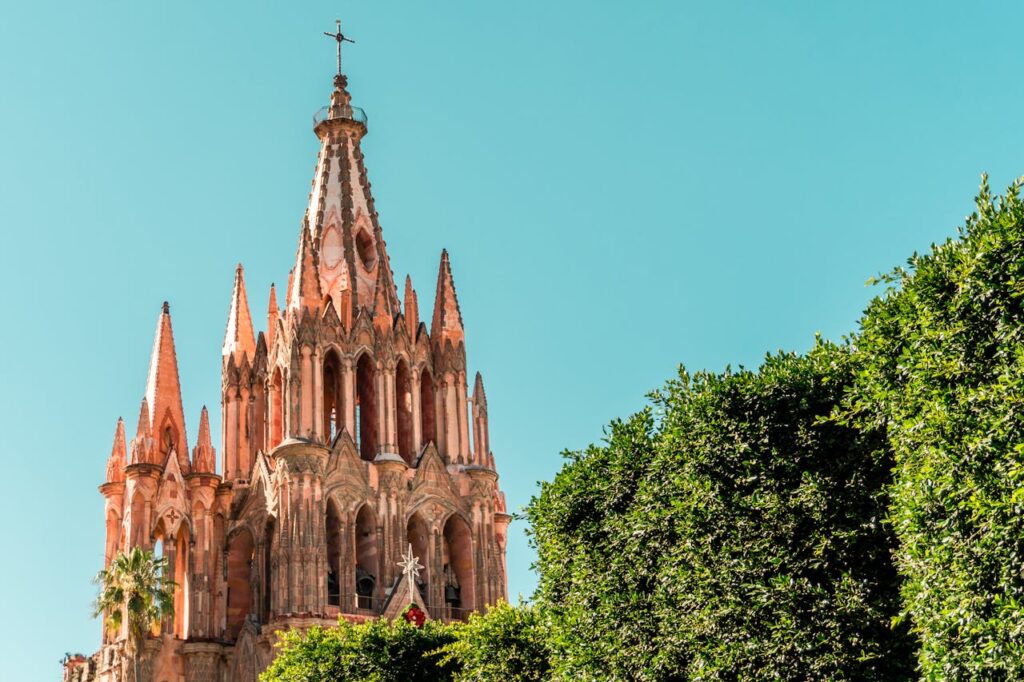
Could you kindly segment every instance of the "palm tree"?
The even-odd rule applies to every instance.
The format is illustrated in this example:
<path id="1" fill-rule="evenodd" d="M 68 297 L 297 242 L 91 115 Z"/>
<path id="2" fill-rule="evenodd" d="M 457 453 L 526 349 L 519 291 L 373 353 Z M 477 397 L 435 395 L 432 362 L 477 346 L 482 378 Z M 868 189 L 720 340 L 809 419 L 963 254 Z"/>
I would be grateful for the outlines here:
<path id="1" fill-rule="evenodd" d="M 97 573 L 95 580 L 100 589 L 94 608 L 94 616 L 106 615 L 105 627 L 114 632 L 119 631 L 123 622 L 127 622 L 126 654 L 134 661 L 134 682 L 139 682 L 141 664 L 146 636 L 163 617 L 173 613 L 175 583 L 166 577 L 168 565 L 164 557 L 156 557 L 149 551 L 136 546 L 128 552 L 118 552 L 107 568 Z"/>

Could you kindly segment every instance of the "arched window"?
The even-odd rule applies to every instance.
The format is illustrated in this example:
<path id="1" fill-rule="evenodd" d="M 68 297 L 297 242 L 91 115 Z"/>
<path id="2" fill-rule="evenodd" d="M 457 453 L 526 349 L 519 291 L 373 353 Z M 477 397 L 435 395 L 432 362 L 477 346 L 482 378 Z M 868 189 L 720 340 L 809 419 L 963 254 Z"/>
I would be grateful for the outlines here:
<path id="1" fill-rule="evenodd" d="M 270 441 L 269 446 L 271 449 L 277 446 L 283 440 L 284 422 L 284 403 L 283 376 L 280 368 L 275 368 L 270 387 Z"/>
<path id="2" fill-rule="evenodd" d="M 404 360 L 400 359 L 397 364 L 395 377 L 396 413 L 397 438 L 399 454 L 407 463 L 411 464 L 414 456 L 413 447 L 412 398 L 410 372 L 408 366 Z"/>
<path id="3" fill-rule="evenodd" d="M 326 443 L 331 444 L 341 429 L 343 423 L 342 380 L 341 362 L 335 350 L 328 350 L 324 358 L 322 382 L 323 392 L 323 422 L 321 432 Z"/>
<path id="4" fill-rule="evenodd" d="M 376 525 L 376 517 L 370 504 L 364 504 L 360 509 L 356 517 L 355 534 L 356 561 L 355 566 L 355 590 L 358 609 L 374 609 L 373 599 L 378 579 L 378 554 Z"/>
<path id="5" fill-rule="evenodd" d="M 407 524 L 407 543 L 412 545 L 413 554 L 425 568 L 420 572 L 419 583 L 421 594 L 429 606 L 430 597 L 428 588 L 430 584 L 431 562 L 429 558 L 429 526 L 418 511 L 410 517 Z"/>
<path id="6" fill-rule="evenodd" d="M 444 581 L 444 600 L 453 618 L 465 619 L 471 611 L 475 609 L 475 575 L 471 531 L 467 523 L 454 513 L 445 523 L 443 537 L 442 570 Z"/>
<path id="7" fill-rule="evenodd" d="M 365 460 L 372 461 L 377 455 L 378 422 L 375 379 L 375 369 L 374 362 L 368 354 L 364 353 L 359 358 L 356 371 L 357 397 L 358 444 L 361 457 Z"/>
<path id="8" fill-rule="evenodd" d="M 341 527 L 341 515 L 333 499 L 329 499 L 327 504 L 326 525 L 327 556 L 328 560 L 327 591 L 328 605 L 341 606 L 341 550 L 342 546 Z"/>
<path id="9" fill-rule="evenodd" d="M 421 374 L 420 389 L 420 411 L 422 442 L 425 444 L 432 441 L 438 447 L 436 437 L 435 398 L 434 386 L 430 372 L 425 368 Z"/>
<path id="10" fill-rule="evenodd" d="M 230 641 L 237 639 L 247 617 L 252 611 L 252 596 L 251 575 L 254 556 L 254 541 L 250 532 L 244 528 L 232 535 L 228 544 L 227 561 L 227 600 L 226 637 Z"/>

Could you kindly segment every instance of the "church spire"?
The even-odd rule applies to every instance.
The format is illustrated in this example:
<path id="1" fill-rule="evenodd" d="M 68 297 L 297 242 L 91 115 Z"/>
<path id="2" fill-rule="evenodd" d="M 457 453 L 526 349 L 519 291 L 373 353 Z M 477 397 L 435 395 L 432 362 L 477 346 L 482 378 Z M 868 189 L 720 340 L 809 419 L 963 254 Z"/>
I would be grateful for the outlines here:
<path id="1" fill-rule="evenodd" d="M 181 470 L 185 473 L 188 469 L 188 453 L 179 377 L 168 302 L 164 302 L 158 321 L 147 381 L 146 398 L 149 409 L 149 430 L 154 440 L 162 462 L 172 449 L 176 452 Z"/>
<path id="2" fill-rule="evenodd" d="M 208 412 L 206 405 L 202 406 L 197 444 L 193 451 L 192 460 L 193 470 L 200 473 L 214 473 L 215 469 L 215 450 L 212 446 Z"/>
<path id="3" fill-rule="evenodd" d="M 267 322 L 267 331 L 266 335 L 268 348 L 272 348 L 276 332 L 276 327 L 279 316 L 279 311 L 275 286 L 273 282 L 270 287 Z"/>
<path id="4" fill-rule="evenodd" d="M 151 454 L 152 442 L 150 424 L 150 413 L 147 399 L 143 398 L 141 403 L 135 438 L 132 440 L 131 453 L 131 464 L 151 463 Z"/>
<path id="5" fill-rule="evenodd" d="M 240 364 L 243 355 L 248 357 L 249 362 L 253 362 L 255 351 L 255 338 L 252 321 L 248 305 L 244 277 L 243 265 L 239 263 L 236 268 L 233 289 L 222 354 L 224 358 L 231 356 L 236 364 Z"/>
<path id="6" fill-rule="evenodd" d="M 439 269 L 434 309 L 431 327 L 431 337 L 435 343 L 441 344 L 445 341 L 451 341 L 454 346 L 464 339 L 464 331 L 462 318 L 457 298 L 448 254 L 447 250 L 443 250 Z"/>
<path id="7" fill-rule="evenodd" d="M 124 480 L 124 469 L 126 461 L 127 446 L 123 419 L 119 417 L 117 422 L 111 454 L 108 459 L 106 471 L 106 482 L 119 482 Z"/>

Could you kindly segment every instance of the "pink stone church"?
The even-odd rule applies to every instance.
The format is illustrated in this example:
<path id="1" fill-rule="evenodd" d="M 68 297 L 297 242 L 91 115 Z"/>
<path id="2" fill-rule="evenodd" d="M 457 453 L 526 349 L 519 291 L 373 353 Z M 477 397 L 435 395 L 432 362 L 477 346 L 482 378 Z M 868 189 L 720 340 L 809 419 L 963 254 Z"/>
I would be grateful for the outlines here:
<path id="1" fill-rule="evenodd" d="M 265 331 L 255 333 L 241 265 L 235 271 L 222 354 L 220 472 L 206 408 L 201 411 L 195 442 L 188 441 L 169 306 L 160 309 L 145 391 L 134 436 L 130 441 L 119 419 L 101 491 L 105 499 L 107 564 L 118 551 L 141 547 L 163 553 L 176 583 L 174 612 L 151 637 L 142 678 L 156 682 L 253 682 L 272 659 L 277 630 L 384 616 L 393 618 L 414 601 L 433 619 L 458 620 L 507 596 L 505 556 L 508 515 L 489 442 L 487 401 L 479 372 L 468 389 L 464 329 L 448 254 L 442 251 L 430 327 L 421 322 L 416 292 L 409 277 L 399 298 L 359 144 L 368 129 L 363 111 L 353 106 L 340 67 L 330 102 L 315 119 L 314 131 L 322 144 L 282 306 L 270 287 Z M 64 668 L 67 681 L 122 681 L 123 634 L 104 632 L 101 649 L 90 658 L 72 658 Z M 415 590 L 397 565 L 408 545 L 424 567 Z"/>

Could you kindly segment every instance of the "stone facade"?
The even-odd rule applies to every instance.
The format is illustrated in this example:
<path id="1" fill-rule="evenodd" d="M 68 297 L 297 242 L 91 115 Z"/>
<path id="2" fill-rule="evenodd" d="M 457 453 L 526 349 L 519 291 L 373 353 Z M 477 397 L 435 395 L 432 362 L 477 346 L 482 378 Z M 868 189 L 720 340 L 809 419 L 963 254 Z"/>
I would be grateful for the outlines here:
<path id="1" fill-rule="evenodd" d="M 128 442 L 123 421 L 119 420 L 101 491 L 106 501 L 106 563 L 119 551 L 138 546 L 163 552 L 176 583 L 175 610 L 150 641 L 143 677 L 154 682 L 251 681 L 270 663 L 277 630 L 398 614 L 402 606 L 415 600 L 435 619 L 459 619 L 506 596 L 505 546 L 508 516 L 489 444 L 487 402 L 479 373 L 469 391 L 463 323 L 447 253 L 442 251 L 431 327 L 420 321 L 416 293 L 409 278 L 399 299 L 359 145 L 367 129 L 363 112 L 351 106 L 345 77 L 338 75 L 329 106 L 314 121 L 321 147 L 282 309 L 271 286 L 266 331 L 255 334 L 241 265 L 236 269 L 222 356 L 220 472 L 216 471 L 208 414 L 203 407 L 195 447 L 188 448 L 169 306 L 160 311 L 145 393 L 134 438 Z M 122 635 L 104 632 L 102 648 L 93 657 L 68 660 L 65 680 L 110 682 L 131 678 L 121 665 Z M 408 544 L 425 567 L 416 593 L 410 595 L 397 563 Z"/>

